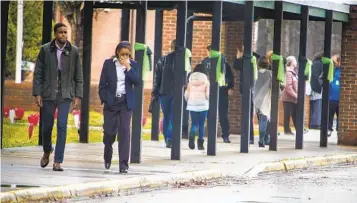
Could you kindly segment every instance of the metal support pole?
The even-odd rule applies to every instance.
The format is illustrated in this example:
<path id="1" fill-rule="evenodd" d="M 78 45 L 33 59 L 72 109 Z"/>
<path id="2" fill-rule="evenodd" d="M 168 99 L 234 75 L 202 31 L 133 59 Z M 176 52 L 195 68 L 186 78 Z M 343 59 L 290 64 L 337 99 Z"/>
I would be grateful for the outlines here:
<path id="1" fill-rule="evenodd" d="M 189 129 L 189 111 L 186 110 L 187 106 L 187 103 L 185 99 L 183 99 L 183 110 L 182 129 L 182 138 L 184 139 L 188 139 Z M 193 30 L 193 21 L 191 20 L 187 20 L 186 23 L 187 23 L 186 42 L 186 47 L 192 51 Z M 194 13 L 193 11 L 188 11 L 187 17 L 188 16 L 190 16 L 188 19 L 195 14 Z"/>
<path id="2" fill-rule="evenodd" d="M 22 81 L 22 69 L 21 64 L 22 64 L 23 44 L 23 19 L 24 1 L 22 0 L 18 0 L 17 3 L 17 21 L 16 40 L 16 58 L 15 65 L 16 69 L 15 76 L 15 83 L 21 83 Z"/>
<path id="3" fill-rule="evenodd" d="M 130 20 L 130 9 L 122 9 L 121 18 L 121 41 L 129 41 L 129 36 Z"/>
<path id="4" fill-rule="evenodd" d="M 42 44 L 45 44 L 51 41 L 52 27 L 52 21 L 53 5 L 53 1 L 44 1 L 43 4 L 43 20 L 42 39 Z M 39 136 L 38 145 L 42 145 L 42 108 L 40 108 L 40 113 L 39 132 Z"/>
<path id="5" fill-rule="evenodd" d="M 185 56 L 186 34 L 186 30 L 187 8 L 187 0 L 178 2 L 177 15 L 176 43 L 175 60 L 175 75 L 178 77 L 175 77 L 174 86 L 173 109 L 173 118 L 172 141 L 171 156 L 171 160 L 180 160 L 181 156 L 182 120 L 183 98 L 183 87 L 185 79 Z"/>
<path id="6" fill-rule="evenodd" d="M 323 84 L 322 101 L 321 120 L 320 141 L 320 147 L 327 147 L 328 122 L 329 108 L 329 82 L 327 76 L 329 67 L 326 63 L 323 67 Z M 332 27 L 333 19 L 333 12 L 332 10 L 328 10 L 327 12 L 326 10 L 325 32 L 324 43 L 325 41 L 324 48 L 324 57 L 326 57 L 330 58 L 331 56 Z"/>
<path id="7" fill-rule="evenodd" d="M 243 86 L 242 91 L 243 89 L 242 111 L 241 128 L 241 132 L 240 153 L 248 153 L 249 149 L 250 127 L 251 111 L 250 113 L 251 105 L 251 91 L 253 78 L 253 74 L 251 61 L 252 55 L 252 38 L 254 10 L 254 1 L 245 1 L 245 12 L 244 17 L 245 15 L 244 26 L 244 45 L 243 68 Z"/>
<path id="8" fill-rule="evenodd" d="M 8 14 L 10 1 L 1 1 L 1 71 L 0 69 L 1 77 L 1 112 L 3 112 L 4 106 L 4 89 L 5 71 L 6 57 L 7 41 L 8 21 Z M 3 115 L 0 116 L 1 128 L 0 132 L 1 134 L 1 148 L 2 150 L 3 144 L 2 146 L 3 136 Z"/>
<path id="9" fill-rule="evenodd" d="M 218 58 L 211 58 L 210 82 L 210 88 L 209 107 L 208 122 L 207 120 L 208 126 L 208 134 L 207 151 L 207 155 L 216 156 L 217 127 L 218 107 L 219 88 L 218 84 L 216 80 L 216 67 L 218 62 Z M 213 18 L 212 27 L 212 40 L 211 49 L 213 50 L 220 51 L 221 35 L 222 13 L 222 1 L 215 1 L 212 8 L 213 12 L 212 14 Z"/>
<path id="10" fill-rule="evenodd" d="M 53 6 L 53 1 L 44 1 L 43 4 L 43 21 L 42 38 L 42 44 L 45 44 L 51 41 L 52 39 L 52 24 Z"/>
<path id="11" fill-rule="evenodd" d="M 136 105 L 133 111 L 132 122 L 131 150 L 131 157 L 130 159 L 131 163 L 141 163 L 141 142 L 142 128 L 143 106 L 143 91 L 144 83 L 143 84 L 134 88 L 136 101 Z M 147 5 L 147 1 L 143 1 L 141 7 L 137 8 L 136 17 L 136 42 L 140 43 L 145 44 L 146 40 L 145 36 L 146 24 Z M 140 76 L 142 79 L 142 73 L 143 59 L 144 55 L 144 51 L 137 51 L 135 54 L 135 59 L 139 65 L 139 70 Z"/>
<path id="12" fill-rule="evenodd" d="M 303 144 L 304 118 L 305 106 L 304 108 L 305 100 L 305 85 L 306 87 L 305 77 L 304 73 L 307 60 L 306 58 L 307 42 L 308 17 L 309 11 L 308 6 L 302 6 L 301 8 L 300 33 L 300 37 L 299 60 L 299 69 L 298 73 L 299 77 L 298 84 L 298 100 L 296 112 L 296 131 L 295 148 L 298 149 L 303 149 Z"/>
<path id="13" fill-rule="evenodd" d="M 187 16 L 190 16 L 187 19 L 186 24 L 187 28 L 186 37 L 186 47 L 191 50 L 192 50 L 193 42 L 193 21 L 192 16 L 194 16 L 194 12 L 190 10 L 190 11 L 187 12 Z M 190 19 L 192 20 L 189 20 Z"/>
<path id="14" fill-rule="evenodd" d="M 270 138 L 270 143 L 269 150 L 273 151 L 277 151 L 277 142 L 278 120 L 279 100 L 279 96 L 280 86 L 279 82 L 277 79 L 278 68 L 279 62 L 274 60 L 273 64 L 272 77 L 272 84 L 271 107 L 271 113 Z M 281 1 L 275 1 L 275 10 L 274 29 L 274 33 L 273 50 L 274 54 L 276 54 L 280 55 L 281 53 L 281 28 L 283 17 L 283 2 Z"/>
<path id="15" fill-rule="evenodd" d="M 80 134 L 80 143 L 88 143 L 89 119 L 89 103 L 90 99 L 91 77 L 91 67 L 92 45 L 92 41 L 93 7 L 93 1 L 84 1 L 84 8 L 83 33 L 85 33 L 83 36 L 83 98 L 81 101 L 81 111 Z"/>
<path id="16" fill-rule="evenodd" d="M 156 66 L 157 61 L 161 58 L 162 54 L 162 39 L 163 19 L 163 11 L 156 11 L 155 14 L 155 35 L 154 56 L 154 62 Z M 152 108 L 152 121 L 151 136 L 151 140 L 158 141 L 159 139 L 159 132 L 160 112 L 160 103 L 158 97 L 154 102 Z M 155 70 L 153 73 L 153 77 L 155 77 Z"/>

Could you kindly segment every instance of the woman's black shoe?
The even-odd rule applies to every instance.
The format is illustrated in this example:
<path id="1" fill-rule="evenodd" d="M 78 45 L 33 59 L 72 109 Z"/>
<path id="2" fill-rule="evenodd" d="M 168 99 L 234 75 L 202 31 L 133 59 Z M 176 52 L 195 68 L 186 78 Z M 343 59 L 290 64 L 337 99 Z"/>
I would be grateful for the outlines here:
<path id="1" fill-rule="evenodd" d="M 128 169 L 126 168 L 120 168 L 120 173 L 128 173 Z"/>
<path id="2" fill-rule="evenodd" d="M 106 169 L 110 169 L 111 165 L 111 163 L 109 162 L 105 162 L 105 167 Z"/>
<path id="3" fill-rule="evenodd" d="M 223 140 L 224 143 L 231 143 L 231 142 L 228 137 L 224 137 Z"/>
<path id="4" fill-rule="evenodd" d="M 262 143 L 260 142 L 258 143 L 260 148 L 265 148 L 265 145 Z"/>
<path id="5" fill-rule="evenodd" d="M 283 134 L 291 136 L 295 136 L 296 135 L 292 132 L 286 132 Z"/>

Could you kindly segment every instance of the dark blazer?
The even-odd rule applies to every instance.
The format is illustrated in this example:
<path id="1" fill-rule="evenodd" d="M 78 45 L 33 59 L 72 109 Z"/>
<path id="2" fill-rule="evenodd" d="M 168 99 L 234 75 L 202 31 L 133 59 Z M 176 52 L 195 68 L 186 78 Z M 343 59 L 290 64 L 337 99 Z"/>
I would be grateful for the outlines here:
<path id="1" fill-rule="evenodd" d="M 105 103 L 105 104 L 112 105 L 116 96 L 117 84 L 117 75 L 115 63 L 114 64 L 113 59 L 108 59 L 104 62 L 101 74 L 99 85 L 99 96 L 102 104 Z M 127 105 L 128 109 L 133 109 L 135 106 L 135 96 L 134 92 L 133 87 L 141 85 L 142 81 L 139 74 L 139 68 L 137 62 L 130 60 L 131 66 L 131 71 L 124 71 L 125 75 L 125 85 L 126 97 Z"/>
<path id="2" fill-rule="evenodd" d="M 310 82 L 311 88 L 314 92 L 321 93 L 322 91 L 323 79 L 323 63 L 321 62 L 321 58 L 313 60 L 311 70 L 311 78 Z"/>

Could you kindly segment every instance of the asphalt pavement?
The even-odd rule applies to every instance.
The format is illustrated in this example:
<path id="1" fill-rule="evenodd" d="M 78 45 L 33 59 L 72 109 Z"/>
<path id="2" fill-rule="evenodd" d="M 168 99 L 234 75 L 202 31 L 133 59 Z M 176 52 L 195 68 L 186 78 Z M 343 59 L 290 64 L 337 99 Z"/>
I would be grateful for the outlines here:
<path id="1" fill-rule="evenodd" d="M 169 203 L 195 203 L 199 202 L 210 203 L 215 203 L 219 202 L 226 203 L 248 202 L 263 203 L 302 203 L 306 202 L 313 203 L 357 203 L 357 165 L 349 165 L 343 166 L 303 170 L 285 173 L 274 173 L 262 175 L 253 179 L 241 179 L 229 178 L 225 180 L 204 185 L 200 185 L 177 188 L 173 188 L 166 190 L 150 191 L 148 192 L 117 197 L 104 198 L 78 201 L 92 203 L 98 202 L 105 203 Z"/>

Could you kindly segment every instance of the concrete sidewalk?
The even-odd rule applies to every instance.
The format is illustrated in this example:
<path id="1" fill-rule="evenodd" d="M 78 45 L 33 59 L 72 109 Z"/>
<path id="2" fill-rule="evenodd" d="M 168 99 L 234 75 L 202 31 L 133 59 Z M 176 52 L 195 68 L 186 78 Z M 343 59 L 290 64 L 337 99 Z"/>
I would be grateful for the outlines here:
<path id="1" fill-rule="evenodd" d="M 264 148 L 258 148 L 257 145 L 251 145 L 248 154 L 239 153 L 240 147 L 239 143 L 240 137 L 231 135 L 232 144 L 226 144 L 222 143 L 220 138 L 218 139 L 217 150 L 217 156 L 207 156 L 206 151 L 190 150 L 187 145 L 187 140 L 182 140 L 182 158 L 179 162 L 170 160 L 170 149 L 165 148 L 163 142 L 143 141 L 142 150 L 142 164 L 130 164 L 129 173 L 124 175 L 118 173 L 118 168 L 117 145 L 115 144 L 112 167 L 111 170 L 104 169 L 103 158 L 103 143 L 87 144 L 68 144 L 66 147 L 64 167 L 65 172 L 53 172 L 52 168 L 53 154 L 52 154 L 49 166 L 44 169 L 40 168 L 39 164 L 42 153 L 42 147 L 30 147 L 3 149 L 1 156 L 1 176 L 2 192 L 17 189 L 25 189 L 22 187 L 50 187 L 104 181 L 115 181 L 115 184 L 120 184 L 120 181 L 126 182 L 128 179 L 139 178 L 146 178 L 162 176 L 168 177 L 184 173 L 188 174 L 193 172 L 211 170 L 230 176 L 242 176 L 255 166 L 261 163 L 308 157 L 319 157 L 348 154 L 357 154 L 357 148 L 336 146 L 337 138 L 335 134 L 329 139 L 329 144 L 327 148 L 319 148 L 319 131 L 311 131 L 304 136 L 304 150 L 295 150 L 294 136 L 286 136 L 282 135 L 278 137 L 278 151 L 269 151 L 268 147 Z"/>

